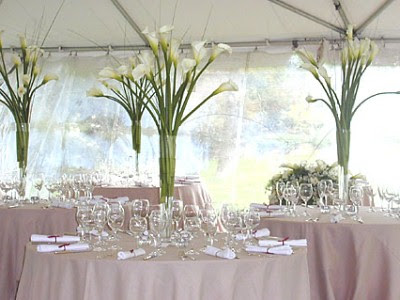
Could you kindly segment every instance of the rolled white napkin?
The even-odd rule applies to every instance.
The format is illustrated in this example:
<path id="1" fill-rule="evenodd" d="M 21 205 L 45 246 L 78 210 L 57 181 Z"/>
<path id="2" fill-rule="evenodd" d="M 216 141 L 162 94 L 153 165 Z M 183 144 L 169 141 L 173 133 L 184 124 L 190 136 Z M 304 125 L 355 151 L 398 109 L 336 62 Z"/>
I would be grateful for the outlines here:
<path id="1" fill-rule="evenodd" d="M 146 254 L 145 250 L 141 248 L 140 248 L 133 250 L 133 249 L 130 251 L 122 251 L 118 252 L 117 257 L 118 260 L 123 260 L 136 257 L 141 256 Z"/>
<path id="2" fill-rule="evenodd" d="M 254 235 L 256 238 L 265 237 L 270 235 L 270 230 L 268 228 L 264 228 L 256 231 Z M 244 240 L 246 236 L 245 234 L 236 234 L 235 239 L 239 241 Z"/>
<path id="3" fill-rule="evenodd" d="M 40 252 L 48 252 L 67 251 L 86 251 L 90 249 L 89 244 L 85 243 L 77 243 L 73 244 L 56 245 L 42 244 L 37 246 L 37 251 Z"/>
<path id="4" fill-rule="evenodd" d="M 230 249 L 226 248 L 227 249 L 221 249 L 211 246 L 207 246 L 207 247 L 204 252 L 205 254 L 221 258 L 228 259 L 234 259 L 236 256 L 234 252 Z"/>
<path id="5" fill-rule="evenodd" d="M 80 237 L 78 236 L 64 235 L 46 235 L 32 234 L 31 237 L 31 242 L 50 243 L 75 243 L 80 241 Z"/>
<path id="6" fill-rule="evenodd" d="M 291 246 L 287 245 L 271 247 L 251 246 L 247 246 L 246 249 L 247 252 L 253 252 L 266 253 L 280 255 L 291 255 L 293 252 L 293 250 Z"/>
<path id="7" fill-rule="evenodd" d="M 288 240 L 284 241 L 284 242 L 276 240 L 259 240 L 259 246 L 266 247 L 270 247 L 282 245 L 283 242 L 285 244 L 283 245 L 286 245 L 298 247 L 307 247 L 307 240 L 305 239 L 300 239 L 296 240 Z"/>

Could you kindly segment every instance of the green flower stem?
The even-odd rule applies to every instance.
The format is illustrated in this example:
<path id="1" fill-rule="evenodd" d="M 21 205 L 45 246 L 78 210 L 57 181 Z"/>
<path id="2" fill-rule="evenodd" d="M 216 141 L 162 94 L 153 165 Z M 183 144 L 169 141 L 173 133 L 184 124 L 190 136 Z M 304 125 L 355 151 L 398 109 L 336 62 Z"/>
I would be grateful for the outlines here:
<path id="1" fill-rule="evenodd" d="M 26 170 L 28 159 L 29 136 L 30 132 L 29 131 L 29 123 L 16 123 L 16 135 L 17 155 L 17 159 L 19 166 L 19 168 L 23 171 L 23 175 L 26 175 Z"/>
<path id="2" fill-rule="evenodd" d="M 160 203 L 166 203 L 169 197 L 173 197 L 174 193 L 175 165 L 176 167 L 176 136 L 169 135 L 164 133 L 160 133 L 160 189 Z"/>

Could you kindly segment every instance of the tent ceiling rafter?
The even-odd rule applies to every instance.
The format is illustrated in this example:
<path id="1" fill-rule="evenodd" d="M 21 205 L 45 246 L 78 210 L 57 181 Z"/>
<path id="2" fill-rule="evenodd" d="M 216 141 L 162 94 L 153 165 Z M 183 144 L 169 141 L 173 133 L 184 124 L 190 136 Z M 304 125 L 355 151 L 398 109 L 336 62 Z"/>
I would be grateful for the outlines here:
<path id="1" fill-rule="evenodd" d="M 140 28 L 134 20 L 129 14 L 123 6 L 117 1 L 119 0 L 110 0 L 116 8 L 129 24 L 139 36 L 146 45 L 148 45 L 148 42 L 146 38 L 142 32 Z"/>
<path id="2" fill-rule="evenodd" d="M 349 24 L 351 24 L 347 16 L 347 15 L 344 10 L 340 1 L 338 0 L 333 0 L 333 3 L 337 12 L 338 12 L 344 24 L 344 27 L 347 28 Z"/>
<path id="3" fill-rule="evenodd" d="M 362 24 L 355 29 L 355 34 L 360 34 L 369 24 L 385 10 L 390 4 L 394 2 L 394 0 L 387 0 L 373 12 Z"/>
<path id="4" fill-rule="evenodd" d="M 341 34 L 343 34 L 347 31 L 342 28 L 324 20 L 305 11 L 293 6 L 292 5 L 280 0 L 266 0 L 268 1 L 275 4 L 304 17 L 319 24 L 337 32 Z"/>

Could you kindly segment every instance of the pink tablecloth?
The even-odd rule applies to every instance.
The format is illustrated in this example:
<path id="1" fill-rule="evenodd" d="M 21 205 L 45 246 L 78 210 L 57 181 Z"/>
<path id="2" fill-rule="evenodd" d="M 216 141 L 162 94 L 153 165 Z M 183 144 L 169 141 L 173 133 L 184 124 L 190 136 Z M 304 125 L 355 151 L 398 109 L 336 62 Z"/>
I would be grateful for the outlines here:
<path id="1" fill-rule="evenodd" d="M 167 254 L 159 258 L 143 261 L 142 257 L 134 258 L 117 262 L 115 253 L 103 258 L 95 258 L 99 253 L 51 254 L 37 253 L 33 245 L 27 245 L 25 263 L 17 298 L 18 300 L 51 299 L 75 299 L 86 300 L 137 299 L 144 300 L 149 299 L 178 300 L 215 299 L 222 300 L 295 299 L 301 300 L 310 298 L 306 249 L 297 250 L 293 256 L 269 256 L 265 257 L 249 256 L 244 253 L 239 254 L 240 259 L 227 260 L 201 254 L 193 261 L 189 260 L 183 261 L 178 258 L 178 249 L 174 247 L 166 248 Z M 131 242 L 127 241 L 119 244 L 126 250 L 130 250 Z M 198 249 L 203 243 L 197 243 L 194 247 Z M 146 248 L 147 254 L 152 249 Z"/>
<path id="2" fill-rule="evenodd" d="M 43 209 L 38 206 L 26 206 L 19 208 L 0 208 L 0 300 L 14 300 L 17 288 L 22 269 L 24 256 L 24 249 L 25 245 L 29 240 L 32 233 L 51 234 L 61 234 L 65 232 L 76 232 L 75 210 L 63 209 L 59 208 L 53 209 Z"/>
<path id="3" fill-rule="evenodd" d="M 319 217 L 318 222 L 306 222 L 304 217 L 298 218 L 263 218 L 259 227 L 268 227 L 274 235 L 293 238 L 308 238 L 308 259 L 312 299 L 375 299 L 396 300 L 400 299 L 400 286 L 397 281 L 400 276 L 400 221 L 386 217 L 379 213 L 372 214 L 363 209 L 361 215 L 365 223 L 363 224 L 350 220 L 346 220 L 338 224 L 330 223 L 329 215 L 322 215 L 315 208 L 312 212 L 314 218 Z"/>
<path id="4" fill-rule="evenodd" d="M 159 203 L 160 198 L 159 193 L 160 189 L 157 187 L 97 187 L 94 191 L 93 195 L 101 195 L 108 198 L 124 197 L 127 196 L 130 200 L 139 199 L 148 199 L 151 204 L 155 204 Z M 205 203 L 211 203 L 211 199 L 208 193 L 202 184 L 198 183 L 191 184 L 185 185 L 180 184 L 175 186 L 174 193 L 174 198 L 177 199 L 183 200 L 184 204 L 197 204 L 200 208 L 204 207 Z"/>

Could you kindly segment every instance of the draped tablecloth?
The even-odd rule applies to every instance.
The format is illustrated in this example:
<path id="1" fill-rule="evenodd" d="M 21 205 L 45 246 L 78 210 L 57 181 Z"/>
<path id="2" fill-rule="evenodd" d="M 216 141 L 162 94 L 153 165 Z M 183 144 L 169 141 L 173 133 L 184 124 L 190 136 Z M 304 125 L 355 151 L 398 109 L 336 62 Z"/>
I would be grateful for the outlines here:
<path id="1" fill-rule="evenodd" d="M 76 213 L 76 209 L 67 209 L 59 208 L 43 209 L 41 205 L 26 205 L 26 206 L 15 208 L 6 208 L 0 205 L 0 300 L 7 300 L 15 298 L 15 294 L 20 277 L 24 258 L 24 246 L 29 241 L 31 234 L 62 234 L 66 232 L 75 232 L 77 225 L 75 217 Z M 150 202 L 155 204 L 159 202 L 159 188 L 147 187 L 135 187 L 131 188 L 101 188 L 100 191 L 103 196 L 114 198 L 114 197 L 127 196 L 133 199 L 147 195 Z M 189 204 L 194 203 L 202 206 L 211 200 L 208 194 L 201 184 L 192 184 L 188 185 L 177 185 L 175 192 L 175 197 L 183 200 L 185 204 Z M 125 221 L 124 228 L 128 228 L 129 220 L 131 216 L 130 206 L 128 203 L 125 207 Z"/>
<path id="2" fill-rule="evenodd" d="M 75 210 L 57 208 L 53 209 L 43 209 L 39 206 L 28 205 L 23 207 L 9 209 L 0 207 L 0 299 L 9 300 L 14 299 L 22 269 L 23 264 L 25 244 L 29 241 L 32 233 L 51 234 L 61 234 L 65 232 L 75 232 L 77 225 L 75 219 Z"/>
<path id="3" fill-rule="evenodd" d="M 400 220 L 386 217 L 381 213 L 369 213 L 366 208 L 362 208 L 361 213 L 364 224 L 348 219 L 337 224 L 331 223 L 329 215 L 321 215 L 318 209 L 309 210 L 314 218 L 319 218 L 318 222 L 306 222 L 306 217 L 292 218 L 287 217 L 271 218 L 262 218 L 260 227 L 268 227 L 274 235 L 293 238 L 308 238 L 308 260 L 310 276 L 311 294 L 311 299 L 361 299 L 365 300 L 372 299 L 400 299 Z"/>
<path id="4" fill-rule="evenodd" d="M 35 247 L 29 243 L 27 247 L 24 268 L 17 296 L 17 300 L 42 299 L 96 299 L 100 300 L 121 299 L 166 299 L 183 300 L 208 299 L 241 299 L 255 300 L 260 299 L 310 299 L 306 249 L 295 250 L 293 256 L 249 256 L 244 253 L 239 254 L 240 259 L 227 260 L 201 254 L 193 261 L 189 260 L 183 261 L 178 258 L 178 249 L 171 247 L 166 248 L 167 254 L 161 257 L 145 261 L 141 257 L 120 261 L 116 260 L 115 252 L 110 256 L 102 254 L 103 258 L 95 258 L 98 254 L 93 252 L 66 254 L 37 253 Z M 130 242 L 120 243 L 127 251 L 131 245 Z M 152 249 L 146 248 L 147 255 Z"/>
<path id="5" fill-rule="evenodd" d="M 96 195 L 101 195 L 108 198 L 127 197 L 131 200 L 138 199 L 148 199 L 151 204 L 158 204 L 160 199 L 160 187 L 95 187 L 93 194 Z M 174 191 L 174 198 L 182 200 L 186 204 L 197 204 L 201 209 L 207 203 L 211 203 L 211 198 L 207 191 L 201 183 L 192 183 L 190 184 L 176 184 Z"/>

